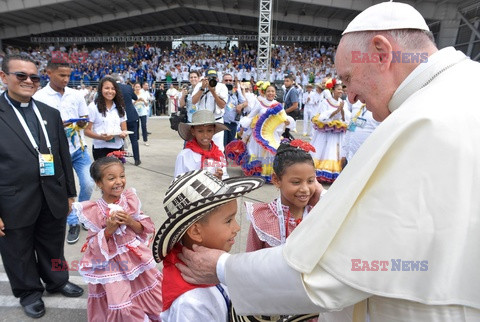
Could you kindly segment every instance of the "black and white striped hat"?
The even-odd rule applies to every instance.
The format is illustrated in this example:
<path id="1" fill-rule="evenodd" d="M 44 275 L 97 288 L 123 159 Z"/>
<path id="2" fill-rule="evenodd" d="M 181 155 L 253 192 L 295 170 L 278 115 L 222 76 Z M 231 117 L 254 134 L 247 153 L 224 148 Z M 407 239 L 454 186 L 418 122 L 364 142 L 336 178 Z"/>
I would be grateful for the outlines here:
<path id="1" fill-rule="evenodd" d="M 230 178 L 223 181 L 219 179 L 209 172 L 202 170 L 196 170 L 179 175 L 171 184 L 168 189 L 163 204 L 168 218 L 161 226 L 155 238 L 153 245 L 153 255 L 156 261 L 159 262 L 164 259 L 167 254 L 182 237 L 188 228 L 215 207 L 219 206 L 247 193 L 262 186 L 264 182 L 263 178 L 255 177 L 244 177 Z"/>
<path id="2" fill-rule="evenodd" d="M 270 316 L 260 315 L 248 315 L 250 316 L 237 315 L 233 306 L 231 306 L 229 317 L 229 321 L 234 322 L 306 322 L 318 317 L 319 313 L 311 314 L 289 315 L 274 315 Z"/>

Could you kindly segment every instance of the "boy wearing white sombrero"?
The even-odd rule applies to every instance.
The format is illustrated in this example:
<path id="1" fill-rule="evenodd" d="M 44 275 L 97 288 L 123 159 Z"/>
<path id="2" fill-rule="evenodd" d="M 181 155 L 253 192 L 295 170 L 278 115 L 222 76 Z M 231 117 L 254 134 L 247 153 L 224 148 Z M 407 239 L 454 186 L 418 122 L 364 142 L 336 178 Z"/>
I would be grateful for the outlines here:
<path id="1" fill-rule="evenodd" d="M 257 177 L 244 177 L 230 178 L 222 181 L 208 171 L 197 170 L 185 173 L 174 180 L 168 189 L 163 204 L 168 216 L 167 220 L 161 226 L 155 238 L 153 245 L 153 255 L 157 262 L 163 261 L 163 276 L 162 286 L 163 308 L 161 318 L 163 322 L 173 321 L 222 322 L 226 321 L 231 308 L 227 289 L 224 284 L 212 285 L 196 285 L 186 282 L 175 265 L 181 262 L 177 255 L 182 252 L 182 247 L 192 248 L 193 244 L 223 250 L 229 252 L 234 243 L 234 239 L 240 228 L 235 218 L 237 210 L 237 198 L 263 185 L 264 180 Z"/>
<path id="2" fill-rule="evenodd" d="M 214 134 L 229 129 L 222 123 L 216 122 L 213 112 L 206 110 L 200 110 L 192 114 L 192 123 L 180 123 L 178 129 L 179 136 L 186 141 L 185 147 L 179 154 L 176 160 L 174 177 L 189 171 L 204 169 L 214 174 L 220 179 L 225 179 L 229 177 L 226 168 L 226 160 L 224 154 L 212 140 Z"/>

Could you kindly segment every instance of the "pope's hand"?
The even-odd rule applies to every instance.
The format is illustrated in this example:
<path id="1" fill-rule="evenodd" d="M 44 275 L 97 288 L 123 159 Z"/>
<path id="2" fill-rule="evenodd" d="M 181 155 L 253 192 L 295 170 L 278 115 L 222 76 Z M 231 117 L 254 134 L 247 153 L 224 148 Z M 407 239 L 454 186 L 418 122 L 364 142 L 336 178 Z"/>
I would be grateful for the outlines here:
<path id="1" fill-rule="evenodd" d="M 216 267 L 218 259 L 225 252 L 217 249 L 212 249 L 196 245 L 193 245 L 193 250 L 183 247 L 182 253 L 179 254 L 179 259 L 187 265 L 177 264 L 176 265 L 185 281 L 192 284 L 220 284 L 216 272 Z"/>

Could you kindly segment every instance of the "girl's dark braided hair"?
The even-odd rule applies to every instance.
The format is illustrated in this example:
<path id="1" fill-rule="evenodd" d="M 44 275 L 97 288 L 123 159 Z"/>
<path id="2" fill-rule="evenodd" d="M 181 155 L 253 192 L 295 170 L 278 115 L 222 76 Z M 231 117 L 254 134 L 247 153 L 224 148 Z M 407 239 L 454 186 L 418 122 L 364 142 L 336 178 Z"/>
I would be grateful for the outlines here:
<path id="1" fill-rule="evenodd" d="M 296 163 L 309 163 L 314 167 L 314 162 L 312 156 L 306 151 L 299 147 L 293 146 L 290 145 L 290 142 L 282 142 L 277 150 L 273 163 L 273 169 L 276 175 L 280 178 L 288 167 Z"/>
<path id="2" fill-rule="evenodd" d="M 107 157 L 103 157 L 98 159 L 91 164 L 90 169 L 90 175 L 93 180 L 98 183 L 102 180 L 102 173 L 104 168 L 113 164 L 118 164 L 122 166 L 124 169 L 124 166 L 122 162 L 117 158 L 115 157 L 109 156 Z"/>

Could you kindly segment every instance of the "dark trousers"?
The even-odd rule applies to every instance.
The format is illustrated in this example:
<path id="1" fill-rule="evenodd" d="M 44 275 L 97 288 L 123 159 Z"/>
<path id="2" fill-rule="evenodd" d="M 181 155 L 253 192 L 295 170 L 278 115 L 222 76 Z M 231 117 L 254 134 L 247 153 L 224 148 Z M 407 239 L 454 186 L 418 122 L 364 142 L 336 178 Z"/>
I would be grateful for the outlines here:
<path id="1" fill-rule="evenodd" d="M 143 141 L 146 142 L 148 141 L 147 132 L 147 116 L 139 116 L 139 122 L 137 122 L 137 130 L 138 136 L 137 136 L 139 139 L 139 129 L 141 123 L 141 125 Z"/>
<path id="2" fill-rule="evenodd" d="M 109 154 L 109 153 L 120 150 L 123 150 L 123 145 L 122 147 L 117 149 L 105 148 L 95 148 L 93 145 L 92 150 L 92 155 L 95 161 L 96 160 L 100 158 L 105 157 Z"/>
<path id="3" fill-rule="evenodd" d="M 57 219 L 53 216 L 49 208 L 45 199 L 44 199 L 38 216 L 36 222 L 29 226 L 11 230 L 6 227 L 4 237 L 0 237 L 0 251 L 5 269 L 7 275 L 9 279 L 12 291 L 15 297 L 20 298 L 21 305 L 29 305 L 41 297 L 45 288 L 40 280 L 41 278 L 46 285 L 46 291 L 55 291 L 62 287 L 68 282 L 69 274 L 67 269 L 61 269 L 62 265 L 57 263 L 65 263 L 64 252 L 64 245 L 66 222 L 65 217 Z M 40 189 L 38 193 L 42 193 Z"/>
<path id="4" fill-rule="evenodd" d="M 225 131 L 224 132 L 224 146 L 225 146 L 229 143 L 234 140 L 237 132 L 237 124 L 236 122 L 233 122 L 229 123 L 224 123 L 225 126 L 227 126 L 229 130 Z"/>
<path id="5" fill-rule="evenodd" d="M 157 102 L 157 109 L 156 113 L 158 117 L 160 115 L 162 114 L 166 114 L 166 98 L 160 98 Z"/>
<path id="6" fill-rule="evenodd" d="M 299 113 L 298 107 L 296 110 L 289 112 L 291 113 L 286 113 L 290 116 L 295 120 L 297 120 L 299 117 L 300 111 Z"/>
<path id="7" fill-rule="evenodd" d="M 132 146 L 132 151 L 134 156 L 134 160 L 140 160 L 139 150 L 138 141 L 139 136 L 138 129 L 138 124 L 139 120 L 131 122 L 127 122 L 127 130 L 130 131 L 134 132 L 133 134 L 129 134 L 130 141 Z"/>

